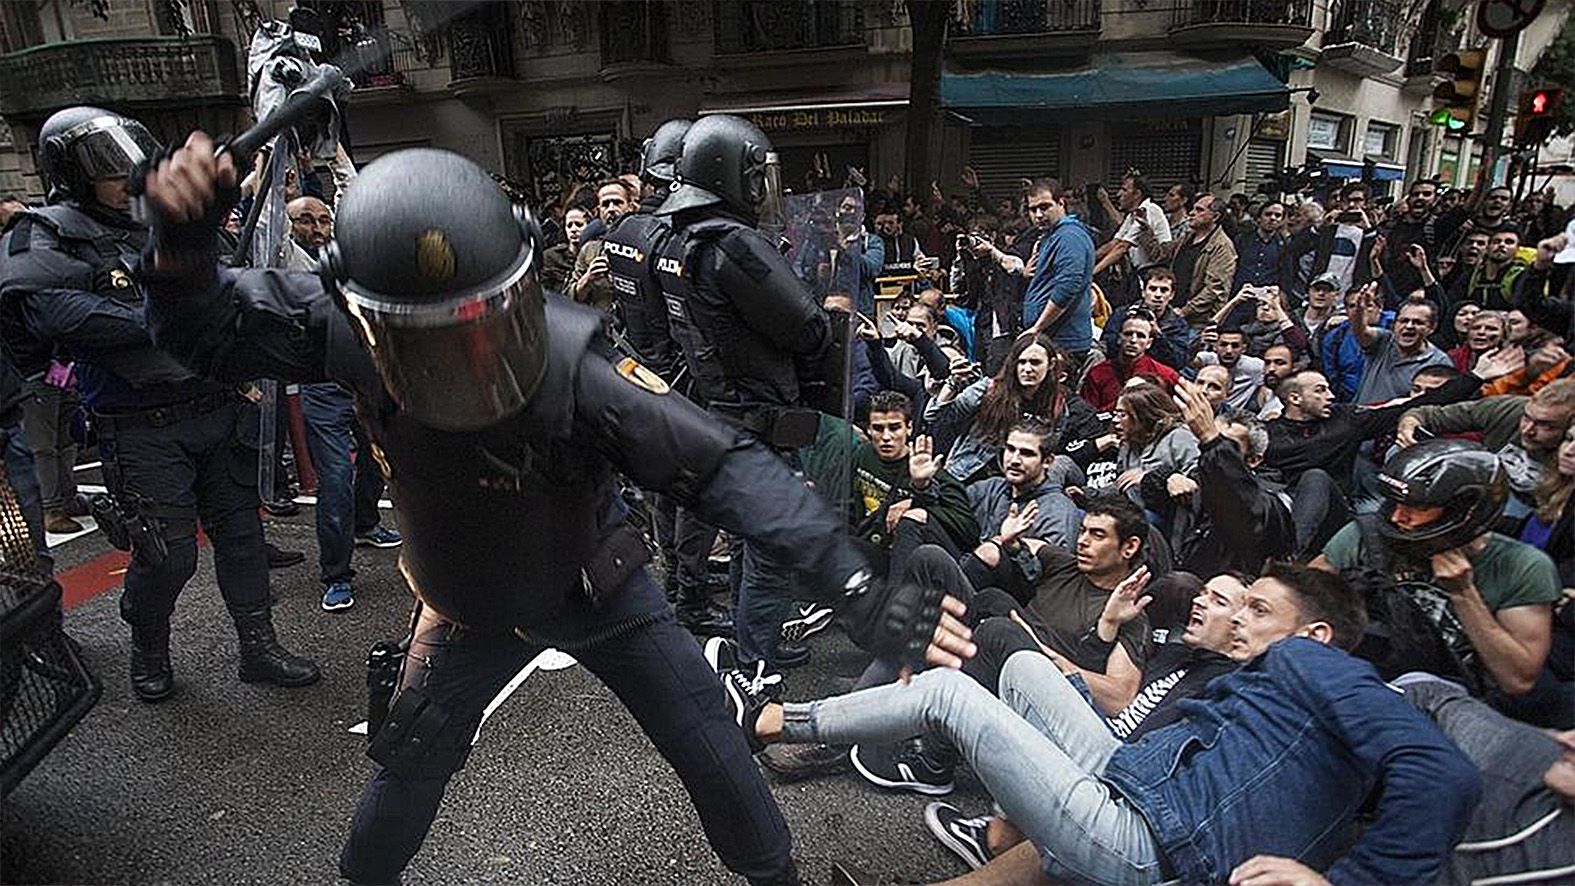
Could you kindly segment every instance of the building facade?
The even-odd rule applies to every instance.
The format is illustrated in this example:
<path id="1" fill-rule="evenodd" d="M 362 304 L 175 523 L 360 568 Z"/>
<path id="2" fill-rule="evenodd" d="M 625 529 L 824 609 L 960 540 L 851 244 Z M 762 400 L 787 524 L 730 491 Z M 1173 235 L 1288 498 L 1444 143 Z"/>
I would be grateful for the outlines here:
<path id="1" fill-rule="evenodd" d="M 521 0 L 487 3 L 433 29 L 449 4 L 422 0 L 107 0 L 107 18 L 69 0 L 14 0 L 0 5 L 0 113 L 9 125 L 10 148 L 0 146 L 0 191 L 39 196 L 30 146 L 44 117 L 58 107 L 89 100 L 131 111 L 169 139 L 198 124 L 221 134 L 244 126 L 245 49 L 258 19 L 286 17 L 293 5 L 318 12 L 328 53 L 361 60 L 347 115 L 352 153 L 361 163 L 397 148 L 422 145 L 458 150 L 523 185 L 539 202 L 557 199 L 568 185 L 631 168 L 642 138 L 667 118 L 727 111 L 753 119 L 777 142 L 789 188 L 836 186 L 859 176 L 879 185 L 902 170 L 913 42 L 902 0 Z M 1381 184 L 1433 173 L 1464 184 L 1472 174 L 1472 140 L 1428 126 L 1435 56 L 1461 45 L 1497 45 L 1475 35 L 1468 16 L 1430 0 L 954 0 L 944 48 L 939 178 L 953 183 L 964 165 L 974 166 L 990 196 L 1010 196 L 1021 178 L 1055 174 L 1068 184 L 1115 184 L 1129 168 L 1156 181 L 1253 193 L 1285 169 L 1313 162 L 1334 178 L 1367 173 Z M 1519 67 L 1528 69 L 1569 11 L 1569 0 L 1556 0 L 1522 37 Z"/>

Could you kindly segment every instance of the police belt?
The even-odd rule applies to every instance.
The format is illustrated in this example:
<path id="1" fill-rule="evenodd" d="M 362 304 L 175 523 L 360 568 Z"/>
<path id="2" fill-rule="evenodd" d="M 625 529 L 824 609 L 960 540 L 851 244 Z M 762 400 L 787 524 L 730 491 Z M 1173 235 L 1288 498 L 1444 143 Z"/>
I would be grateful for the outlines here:
<path id="1" fill-rule="evenodd" d="M 175 403 L 138 411 L 118 413 L 93 412 L 93 419 L 101 434 L 107 433 L 111 435 L 127 430 L 168 427 L 186 420 L 210 413 L 228 404 L 239 401 L 239 395 L 232 390 L 222 390 Z"/>
<path id="2" fill-rule="evenodd" d="M 747 431 L 769 445 L 779 449 L 795 449 L 812 444 L 818 435 L 819 413 L 812 409 L 797 407 L 771 407 L 713 403 L 709 410 L 724 422 Z"/>

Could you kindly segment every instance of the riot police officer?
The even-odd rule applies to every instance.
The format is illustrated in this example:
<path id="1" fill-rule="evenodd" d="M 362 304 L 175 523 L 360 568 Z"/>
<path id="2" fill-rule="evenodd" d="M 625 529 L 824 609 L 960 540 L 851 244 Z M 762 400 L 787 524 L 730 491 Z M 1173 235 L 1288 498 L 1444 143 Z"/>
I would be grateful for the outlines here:
<path id="1" fill-rule="evenodd" d="M 119 608 L 132 633 L 130 680 L 136 696 L 151 703 L 167 697 L 175 686 L 169 655 L 170 619 L 177 597 L 196 569 L 198 519 L 212 543 L 218 584 L 240 638 L 240 680 L 304 687 L 321 676 L 313 662 L 288 652 L 277 641 L 271 617 L 266 556 L 258 507 L 255 455 L 243 447 L 235 434 L 245 403 L 233 386 L 200 379 L 153 346 L 142 319 L 143 293 L 133 277 L 148 231 L 131 217 L 125 184 L 130 170 L 158 147 L 146 129 L 133 119 L 91 106 L 58 111 L 42 126 L 38 151 L 50 206 L 29 211 L 0 244 L 6 258 L 0 266 L 0 308 L 4 332 L 25 365 L 59 346 L 75 357 L 77 379 L 98 436 L 105 478 L 128 528 L 132 555 Z"/>
<path id="2" fill-rule="evenodd" d="M 655 213 L 671 190 L 683 137 L 692 122 L 676 118 L 661 125 L 643 145 L 641 176 L 645 191 L 638 209 L 619 218 L 603 240 L 602 255 L 606 257 L 627 342 L 636 357 L 686 394 L 690 393 L 689 378 L 680 379 L 681 343 L 674 340 L 655 264 L 672 233 L 668 218 Z M 676 505 L 672 497 L 662 496 L 655 501 L 656 530 L 667 566 L 667 593 L 674 601 L 680 623 L 693 632 L 704 635 L 732 634 L 733 624 L 727 609 L 712 603 L 707 562 L 718 531 Z"/>
<path id="3" fill-rule="evenodd" d="M 333 378 L 353 390 L 389 482 L 405 539 L 400 564 L 420 602 L 398 692 L 368 752 L 380 765 L 365 791 L 340 863 L 341 874 L 360 882 L 393 882 L 423 841 L 451 775 L 463 765 L 485 704 L 544 645 L 567 650 L 617 694 L 683 780 L 715 849 L 727 865 L 758 883 L 796 883 L 788 834 L 704 657 L 643 569 L 646 548 L 625 520 L 613 480 L 615 468 L 643 487 L 672 494 L 703 517 L 752 538 L 811 580 L 820 595 L 841 601 L 849 634 L 883 657 L 954 665 L 973 649 L 953 616 L 961 608 L 922 588 L 882 586 L 874 582 L 834 516 L 769 453 L 711 419 L 632 358 L 616 359 L 601 334 L 601 314 L 542 291 L 536 281 L 540 232 L 477 165 L 449 152 L 421 149 L 396 152 L 370 164 L 344 192 L 324 276 L 216 269 L 210 244 L 235 170 L 200 132 L 146 178 L 146 198 L 156 221 L 148 316 L 155 341 L 194 368 L 219 377 Z"/>
<path id="4" fill-rule="evenodd" d="M 679 182 L 658 212 L 672 218 L 674 233 L 657 264 L 673 327 L 695 340 L 683 353 L 712 413 L 771 446 L 787 452 L 814 441 L 818 415 L 805 407 L 806 382 L 822 382 L 835 342 L 829 317 L 802 286 L 776 247 L 754 227 L 780 197 L 775 154 L 765 134 L 742 118 L 713 114 L 696 122 L 685 134 L 676 173 Z M 775 672 L 783 665 L 777 644 L 793 603 L 792 570 L 760 546 L 747 544 L 734 619 L 738 661 L 748 665 L 763 661 Z"/>

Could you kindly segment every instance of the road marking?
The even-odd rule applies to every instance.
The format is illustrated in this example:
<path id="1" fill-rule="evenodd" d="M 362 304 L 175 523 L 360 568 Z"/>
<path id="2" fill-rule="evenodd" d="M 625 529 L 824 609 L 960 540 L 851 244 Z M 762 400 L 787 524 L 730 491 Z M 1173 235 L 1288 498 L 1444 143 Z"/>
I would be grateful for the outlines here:
<path id="1" fill-rule="evenodd" d="M 100 468 L 102 465 L 102 461 L 94 461 L 76 465 L 73 469 L 74 472 L 79 472 L 92 470 Z"/>

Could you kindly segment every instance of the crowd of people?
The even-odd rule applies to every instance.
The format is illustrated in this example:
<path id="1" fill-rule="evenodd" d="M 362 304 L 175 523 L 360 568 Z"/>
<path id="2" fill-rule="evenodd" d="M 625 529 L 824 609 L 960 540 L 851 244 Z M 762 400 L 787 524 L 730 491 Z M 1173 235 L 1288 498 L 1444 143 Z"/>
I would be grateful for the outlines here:
<path id="1" fill-rule="evenodd" d="M 1419 178 L 1390 204 L 1361 181 L 1334 182 L 1284 200 L 1161 188 L 1133 169 L 1116 192 L 1024 179 L 1019 199 L 989 201 L 970 169 L 955 193 L 907 194 L 898 179 L 862 191 L 863 225 L 840 239 L 867 267 L 843 292 L 800 274 L 850 336 L 847 427 L 828 415 L 816 442 L 791 453 L 816 485 L 848 505 L 848 529 L 888 577 L 938 586 L 965 603 L 979 653 L 957 673 L 925 673 L 905 688 L 877 661 L 847 697 L 784 705 L 783 672 L 805 660 L 802 617 L 788 621 L 779 655 L 743 669 L 724 638 L 707 645 L 763 764 L 787 780 L 852 769 L 880 789 L 947 794 L 959 765 L 971 766 L 997 802 L 992 815 L 932 803 L 925 820 L 938 839 L 996 882 L 1156 882 L 1171 878 L 1249 883 L 1469 881 L 1492 872 L 1550 881 L 1573 872 L 1570 769 L 1575 748 L 1575 728 L 1575 367 L 1570 350 L 1575 221 L 1546 194 L 1485 183 L 1469 192 Z M 617 224 L 603 196 L 620 188 L 610 179 L 563 212 L 569 256 L 587 240 L 582 218 Z M 1515 743 L 1534 751 L 1535 766 L 1508 763 Z M 886 882 L 846 867 L 847 882 Z M 578 276 L 563 291 L 586 302 Z"/>
<path id="2" fill-rule="evenodd" d="M 1360 181 L 1280 200 L 1161 187 L 1132 170 L 1116 192 L 1024 180 L 1016 199 L 989 200 L 972 169 L 954 194 L 848 183 L 829 222 L 852 263 L 789 260 L 755 229 L 766 138 L 743 121 L 717 117 L 677 128 L 671 157 L 647 152 L 645 169 L 576 187 L 518 247 L 554 303 L 573 301 L 601 313 L 619 376 L 657 397 L 692 399 L 738 436 L 725 459 L 697 427 L 621 401 L 592 422 L 663 565 L 676 622 L 699 636 L 734 722 L 761 764 L 785 780 L 853 770 L 877 788 L 944 796 L 965 765 L 993 796 L 988 812 L 931 803 L 925 824 L 972 872 L 956 883 L 1283 883 L 1550 882 L 1575 875 L 1575 360 L 1575 222 L 1547 196 L 1485 184 L 1466 193 L 1420 178 L 1387 207 Z M 322 492 L 318 515 L 325 611 L 350 605 L 350 544 L 402 542 L 373 518 L 380 484 L 366 433 L 412 452 L 447 451 L 403 416 L 444 429 L 445 409 L 397 387 L 413 379 L 379 362 L 375 392 L 319 381 L 301 390 Z M 790 675 L 838 603 L 804 581 L 858 558 L 884 588 L 920 588 L 945 606 L 887 603 L 898 634 L 934 623 L 947 654 L 849 627 L 874 655 L 849 695 L 795 702 Z M 280 330 L 244 319 L 214 326 L 205 342 L 175 308 L 203 278 L 186 259 L 180 277 L 150 275 L 151 340 L 139 311 L 116 314 L 136 335 L 221 378 L 263 364 L 306 377 L 338 368 L 333 355 L 229 341 Z M 426 833 L 392 821 L 401 802 L 431 817 L 463 750 L 409 776 L 396 746 L 371 786 L 342 865 L 347 877 L 400 870 Z M 68 403 L 47 376 L 74 347 L 106 361 L 102 327 L 58 322 L 14 273 L 4 293 L 14 328 L 59 345 L 20 404 L 57 420 L 26 431 L 41 467 L 71 458 L 58 428 Z M 778 482 L 768 450 L 838 508 L 843 538 L 824 539 L 807 505 L 742 533 L 740 512 L 700 486 L 748 482 L 718 465 L 751 463 L 762 482 Z M 148 615 L 133 607 L 133 688 L 147 701 L 169 695 L 168 611 L 191 569 L 138 559 L 164 590 Z M 724 810 L 748 780 L 722 748 L 713 781 L 698 781 L 705 754 L 667 746 L 728 866 L 748 870 Z M 291 199 L 287 266 L 312 272 L 332 239 L 353 264 L 360 241 L 337 234 L 335 189 L 312 187 Z M 641 717 L 715 725 L 704 705 L 658 714 L 630 699 L 650 676 L 608 640 L 646 634 L 570 632 L 593 667 Z M 316 667 L 283 651 L 256 611 L 242 608 L 243 675 L 294 686 L 316 680 Z M 319 318 L 304 284 L 226 276 L 241 313 Z M 406 532 L 418 558 L 471 543 L 415 506 Z M 416 642 L 429 644 L 463 602 L 426 585 Z M 423 659 L 452 698 L 486 701 L 452 656 Z M 696 144 L 721 157 L 742 139 L 742 172 L 705 179 Z M 688 662 L 659 618 L 642 616 L 634 630 L 660 634 L 649 657 Z M 405 489 L 440 489 L 447 467 L 406 460 Z M 201 390 L 170 422 L 195 422 L 234 403 Z M 111 442 L 154 441 L 163 425 L 139 419 L 111 427 Z M 489 679 L 526 647 L 529 631 L 485 651 Z M 254 550 L 261 528 L 236 516 L 228 550 Z M 70 519 L 59 481 L 40 494 L 50 520 Z M 778 814 L 741 800 L 764 834 L 786 831 Z M 746 873 L 755 882 L 797 882 L 789 866 Z M 610 545 L 621 522 L 600 513 L 588 526 Z M 376 359 L 384 321 L 368 314 L 364 343 Z M 868 600 L 861 569 L 836 591 Z M 848 883 L 885 882 L 847 864 L 837 872 Z M 217 516 L 202 490 L 181 512 Z M 735 567 L 724 581 L 708 565 L 724 551 Z M 513 490 L 540 479 L 516 465 Z M 380 304 L 346 282 L 353 305 Z M 573 326 L 548 310 L 554 336 Z M 470 735 L 459 716 L 442 734 Z M 229 584 L 248 581 L 232 557 Z"/>

